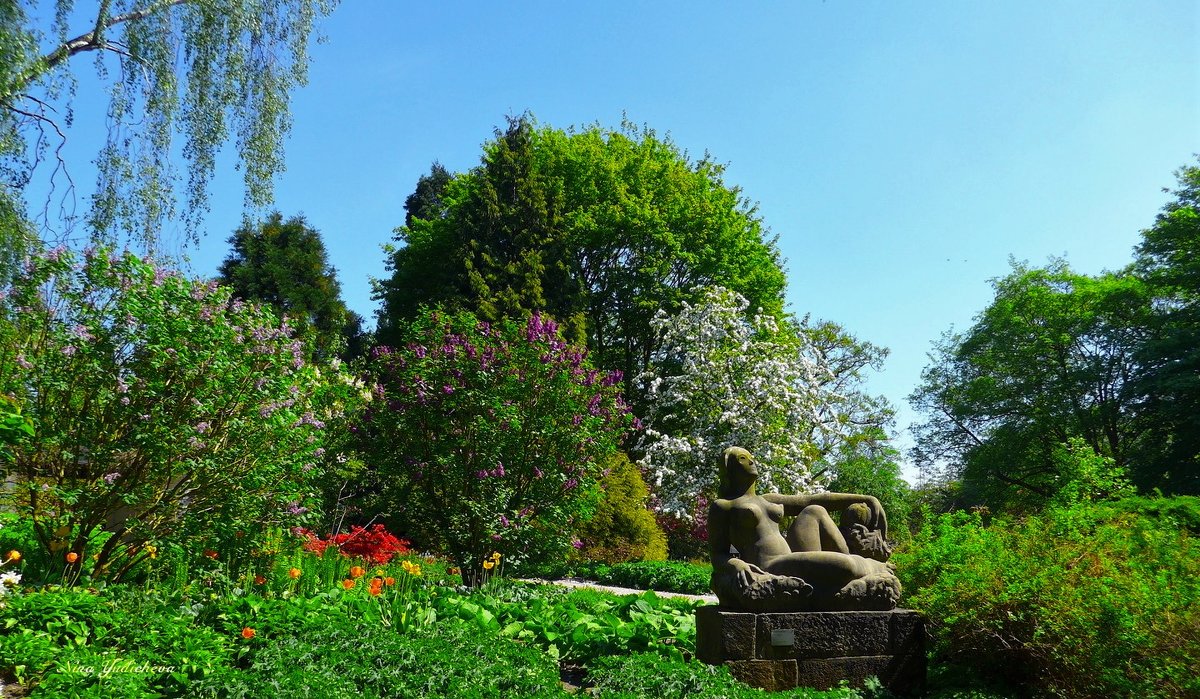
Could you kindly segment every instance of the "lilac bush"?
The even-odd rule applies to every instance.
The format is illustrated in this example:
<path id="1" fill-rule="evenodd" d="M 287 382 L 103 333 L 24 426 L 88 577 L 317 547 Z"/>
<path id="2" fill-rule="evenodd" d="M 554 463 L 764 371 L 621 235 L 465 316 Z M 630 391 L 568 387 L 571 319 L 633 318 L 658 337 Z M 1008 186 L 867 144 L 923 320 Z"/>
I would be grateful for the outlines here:
<path id="1" fill-rule="evenodd" d="M 57 248 L 27 260 L 18 276 L 0 291 L 0 392 L 11 396 L 34 422 L 36 435 L 11 447 L 13 458 L 0 467 L 18 483 L 13 503 L 33 520 L 40 544 L 59 561 L 68 552 L 78 553 L 74 566 L 88 565 L 97 577 L 118 580 L 169 540 L 177 543 L 195 538 L 197 547 L 224 537 L 252 544 L 271 525 L 296 526 L 307 522 L 323 444 L 323 428 L 353 396 L 353 389 L 328 367 L 323 370 L 305 363 L 306 349 L 268 310 L 231 298 L 229 289 L 187 278 L 130 255 L 90 248 L 81 258 Z"/>
<path id="2" fill-rule="evenodd" d="M 511 563 L 565 555 L 572 542 L 572 520 L 586 515 L 596 502 L 603 461 L 614 452 L 632 419 L 619 394 L 620 376 L 592 369 L 583 351 L 564 343 L 554 322 L 534 314 L 525 324 L 508 321 L 490 325 L 470 315 L 426 310 L 408 328 L 404 347 L 376 349 L 368 364 L 366 383 L 374 385 L 375 399 L 367 409 L 361 430 L 388 493 L 394 516 L 421 545 L 438 547 L 452 556 L 469 582 L 477 582 L 480 566 L 496 551 Z"/>

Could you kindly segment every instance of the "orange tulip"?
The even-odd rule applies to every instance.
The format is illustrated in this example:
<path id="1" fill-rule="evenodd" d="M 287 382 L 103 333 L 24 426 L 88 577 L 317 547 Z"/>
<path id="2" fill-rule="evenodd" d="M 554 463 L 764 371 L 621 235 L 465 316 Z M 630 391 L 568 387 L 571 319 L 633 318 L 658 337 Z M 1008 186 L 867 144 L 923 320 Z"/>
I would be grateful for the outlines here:
<path id="1" fill-rule="evenodd" d="M 351 590 L 355 585 L 355 581 L 352 579 L 346 579 L 342 581 L 342 585 L 345 590 Z"/>
<path id="2" fill-rule="evenodd" d="M 389 576 L 385 577 L 383 581 L 386 586 L 392 586 L 396 583 L 394 577 Z"/>
<path id="3" fill-rule="evenodd" d="M 68 564 L 73 564 L 79 559 L 79 555 L 75 552 L 69 552 L 66 556 L 66 560 Z"/>
<path id="4" fill-rule="evenodd" d="M 218 555 L 217 551 L 213 550 L 205 550 L 203 553 L 204 556 L 213 559 L 217 559 Z"/>
<path id="5" fill-rule="evenodd" d="M 292 580 L 298 579 L 302 575 L 302 571 L 298 568 L 293 567 L 288 570 L 288 575 Z"/>
<path id="6" fill-rule="evenodd" d="M 358 578 L 363 576 L 366 572 L 364 568 L 360 566 L 353 566 L 350 570 L 350 574 L 352 578 Z"/>
<path id="7" fill-rule="evenodd" d="M 254 582 L 258 585 L 262 585 L 266 583 L 266 578 L 260 574 L 255 575 Z"/>
<path id="8" fill-rule="evenodd" d="M 241 633 L 242 637 L 248 640 L 253 638 L 256 633 L 254 629 L 248 626 L 244 627 Z"/>

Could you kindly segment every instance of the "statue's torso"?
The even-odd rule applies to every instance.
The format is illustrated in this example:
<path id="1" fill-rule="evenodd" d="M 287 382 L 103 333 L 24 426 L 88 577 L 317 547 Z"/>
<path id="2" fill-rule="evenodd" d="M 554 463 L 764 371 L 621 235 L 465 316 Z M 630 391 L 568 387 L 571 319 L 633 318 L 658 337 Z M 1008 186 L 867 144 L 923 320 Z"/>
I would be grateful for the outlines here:
<path id="1" fill-rule="evenodd" d="M 784 514 L 783 505 L 772 503 L 757 495 L 747 495 L 731 500 L 718 500 L 716 505 L 729 513 L 730 525 L 730 541 L 738 551 L 742 559 L 749 563 L 762 566 L 769 559 L 775 556 L 789 554 L 791 550 L 786 540 L 779 531 L 778 525 Z"/>

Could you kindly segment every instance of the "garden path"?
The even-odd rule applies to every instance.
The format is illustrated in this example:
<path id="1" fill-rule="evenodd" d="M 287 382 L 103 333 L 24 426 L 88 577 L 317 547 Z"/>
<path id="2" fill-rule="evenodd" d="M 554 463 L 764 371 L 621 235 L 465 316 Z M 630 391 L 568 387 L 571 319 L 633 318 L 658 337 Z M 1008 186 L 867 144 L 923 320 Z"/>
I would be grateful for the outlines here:
<path id="1" fill-rule="evenodd" d="M 528 582 L 557 585 L 575 588 L 582 587 L 587 587 L 619 595 L 641 595 L 644 590 L 604 585 L 592 581 L 576 578 L 564 578 L 555 580 L 531 579 L 525 580 Z M 661 597 L 679 597 L 714 604 L 718 601 L 715 595 L 694 595 L 661 591 L 655 590 L 655 594 Z"/>

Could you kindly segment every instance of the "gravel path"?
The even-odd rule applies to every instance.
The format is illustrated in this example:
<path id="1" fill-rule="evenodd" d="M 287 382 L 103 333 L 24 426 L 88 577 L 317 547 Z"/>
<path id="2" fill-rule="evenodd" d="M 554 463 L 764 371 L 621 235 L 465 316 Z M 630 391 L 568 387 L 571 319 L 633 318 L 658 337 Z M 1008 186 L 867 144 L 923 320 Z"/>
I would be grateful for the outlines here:
<path id="1" fill-rule="evenodd" d="M 612 593 L 618 595 L 641 595 L 645 590 L 603 585 L 592 581 L 575 578 L 566 578 L 555 580 L 529 579 L 525 581 L 536 583 L 557 585 L 575 588 L 586 587 Z M 662 597 L 679 597 L 714 604 L 718 603 L 715 595 L 692 595 L 654 590 L 656 595 Z"/>

